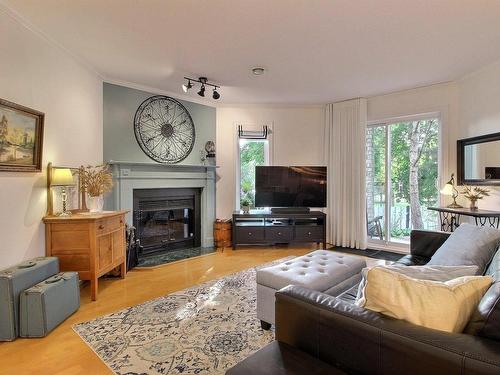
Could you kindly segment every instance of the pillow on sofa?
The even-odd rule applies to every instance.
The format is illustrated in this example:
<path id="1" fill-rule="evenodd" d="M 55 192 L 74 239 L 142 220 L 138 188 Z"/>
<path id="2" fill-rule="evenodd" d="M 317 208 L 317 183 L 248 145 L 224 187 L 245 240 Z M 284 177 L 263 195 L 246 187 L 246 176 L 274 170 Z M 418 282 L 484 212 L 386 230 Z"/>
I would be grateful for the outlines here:
<path id="1" fill-rule="evenodd" d="M 385 267 L 375 267 L 367 271 L 364 303 L 362 307 L 398 319 L 404 320 L 417 325 L 448 332 L 462 332 L 482 297 L 492 283 L 492 276 L 466 276 L 443 282 L 415 279 Z"/>
<path id="2" fill-rule="evenodd" d="M 477 274 L 482 275 L 493 257 L 500 240 L 500 230 L 492 228 L 475 226 L 470 224 L 464 223 L 458 227 L 435 253 L 427 264 L 430 265 L 475 265 L 479 267 Z"/>
<path id="3" fill-rule="evenodd" d="M 427 265 L 421 266 L 404 266 L 395 264 L 397 265 L 387 265 L 383 267 L 393 271 L 398 272 L 412 278 L 422 280 L 427 280 L 445 282 L 463 276 L 473 276 L 477 274 L 478 268 L 477 266 L 431 266 Z M 361 273 L 362 275 L 362 279 L 359 285 L 355 303 L 362 306 L 364 303 L 366 283 L 366 277 L 367 271 L 371 268 L 364 268 Z"/>

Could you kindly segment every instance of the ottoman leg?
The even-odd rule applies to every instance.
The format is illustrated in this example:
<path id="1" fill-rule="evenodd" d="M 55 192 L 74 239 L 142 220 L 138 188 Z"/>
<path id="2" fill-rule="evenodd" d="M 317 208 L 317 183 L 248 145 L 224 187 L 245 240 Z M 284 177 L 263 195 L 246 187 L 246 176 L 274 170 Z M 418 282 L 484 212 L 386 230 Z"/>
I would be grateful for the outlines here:
<path id="1" fill-rule="evenodd" d="M 272 325 L 269 323 L 262 320 L 260 321 L 261 325 L 261 328 L 264 330 L 268 330 L 270 329 Z"/>

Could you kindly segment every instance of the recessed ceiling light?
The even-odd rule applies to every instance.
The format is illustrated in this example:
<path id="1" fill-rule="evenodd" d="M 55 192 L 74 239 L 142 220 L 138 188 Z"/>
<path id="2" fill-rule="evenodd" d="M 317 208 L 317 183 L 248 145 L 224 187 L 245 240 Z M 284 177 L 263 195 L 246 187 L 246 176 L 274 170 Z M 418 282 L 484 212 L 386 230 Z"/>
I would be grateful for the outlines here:
<path id="1" fill-rule="evenodd" d="M 255 75 L 263 75 L 265 71 L 265 69 L 261 67 L 255 67 L 252 69 L 252 73 Z"/>

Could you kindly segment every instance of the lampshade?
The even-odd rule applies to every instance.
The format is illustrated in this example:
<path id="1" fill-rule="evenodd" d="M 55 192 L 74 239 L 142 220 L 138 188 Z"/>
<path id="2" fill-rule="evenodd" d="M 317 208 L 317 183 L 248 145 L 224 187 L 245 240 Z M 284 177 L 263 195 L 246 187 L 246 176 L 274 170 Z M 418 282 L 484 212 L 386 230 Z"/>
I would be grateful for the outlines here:
<path id="1" fill-rule="evenodd" d="M 441 189 L 440 193 L 447 196 L 453 196 L 454 192 L 453 189 L 453 185 L 450 183 L 448 183 L 444 185 L 443 189 Z"/>
<path id="2" fill-rule="evenodd" d="M 72 174 L 70 169 L 66 168 L 57 168 L 53 170 L 53 172 L 51 184 L 53 186 L 69 186 L 74 185 L 74 182 Z"/>

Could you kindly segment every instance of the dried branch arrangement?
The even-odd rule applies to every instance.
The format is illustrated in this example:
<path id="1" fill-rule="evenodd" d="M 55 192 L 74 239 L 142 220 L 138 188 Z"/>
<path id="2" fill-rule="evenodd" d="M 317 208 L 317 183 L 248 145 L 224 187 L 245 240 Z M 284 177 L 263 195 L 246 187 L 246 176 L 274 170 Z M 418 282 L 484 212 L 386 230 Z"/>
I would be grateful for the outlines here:
<path id="1" fill-rule="evenodd" d="M 464 185 L 464 190 L 462 193 L 466 198 L 472 201 L 476 201 L 481 199 L 486 196 L 490 196 L 489 195 L 490 190 L 476 186 L 472 186 Z"/>
<path id="2" fill-rule="evenodd" d="M 82 187 L 90 196 L 95 197 L 99 196 L 103 194 L 111 191 L 113 186 L 112 174 L 107 164 L 103 165 L 93 166 L 81 166 L 79 171 Z"/>

